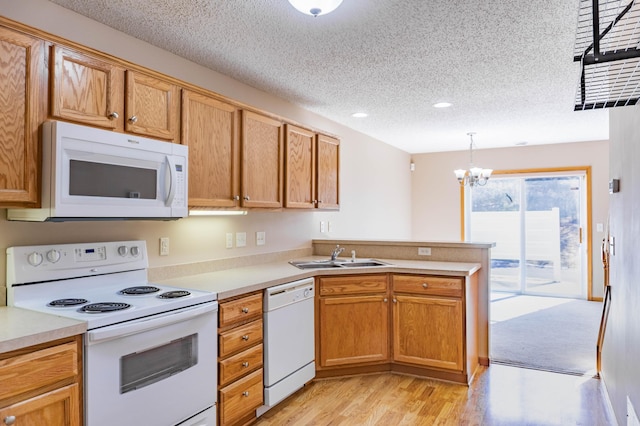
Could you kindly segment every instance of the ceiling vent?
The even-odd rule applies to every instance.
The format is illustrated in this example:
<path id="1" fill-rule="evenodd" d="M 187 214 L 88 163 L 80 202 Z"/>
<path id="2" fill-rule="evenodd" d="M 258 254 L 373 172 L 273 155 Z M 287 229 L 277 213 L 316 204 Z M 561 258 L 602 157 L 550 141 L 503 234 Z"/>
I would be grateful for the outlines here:
<path id="1" fill-rule="evenodd" d="M 576 94 L 574 110 L 598 109 L 636 104 L 640 96 L 640 52 L 638 48 L 640 43 L 640 1 L 632 0 L 580 0 L 574 57 L 574 61 L 581 62 L 581 73 L 579 86 Z"/>

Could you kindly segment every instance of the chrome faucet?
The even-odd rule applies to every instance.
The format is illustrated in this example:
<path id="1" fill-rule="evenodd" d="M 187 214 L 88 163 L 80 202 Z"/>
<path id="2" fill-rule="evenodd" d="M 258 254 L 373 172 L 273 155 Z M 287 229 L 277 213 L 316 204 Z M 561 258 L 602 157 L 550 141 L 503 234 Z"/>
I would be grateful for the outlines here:
<path id="1" fill-rule="evenodd" d="M 339 245 L 335 245 L 337 246 L 332 250 L 331 257 L 331 261 L 335 261 L 337 258 L 345 249 L 340 247 Z"/>

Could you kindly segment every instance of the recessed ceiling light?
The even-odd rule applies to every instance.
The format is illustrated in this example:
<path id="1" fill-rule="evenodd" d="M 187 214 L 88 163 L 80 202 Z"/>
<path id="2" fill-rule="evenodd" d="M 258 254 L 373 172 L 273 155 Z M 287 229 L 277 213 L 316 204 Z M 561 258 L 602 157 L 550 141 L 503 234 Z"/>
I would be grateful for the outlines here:
<path id="1" fill-rule="evenodd" d="M 355 112 L 357 113 L 353 113 L 351 116 L 355 118 L 363 118 L 368 117 L 368 114 L 363 112 Z"/>
<path id="2" fill-rule="evenodd" d="M 451 103 L 445 102 L 439 102 L 435 104 L 434 103 L 433 107 L 438 108 L 444 108 L 451 107 L 452 105 Z"/>

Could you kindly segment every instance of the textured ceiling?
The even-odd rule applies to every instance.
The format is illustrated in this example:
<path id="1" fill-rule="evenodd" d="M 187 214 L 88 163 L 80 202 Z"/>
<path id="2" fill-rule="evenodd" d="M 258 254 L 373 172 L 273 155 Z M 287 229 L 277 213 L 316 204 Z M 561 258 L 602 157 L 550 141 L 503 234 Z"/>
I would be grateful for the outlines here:
<path id="1" fill-rule="evenodd" d="M 573 104 L 579 73 L 579 64 L 572 62 L 579 0 L 540 0 L 518 1 L 490 0 L 347 0 L 333 13 L 315 18 L 299 13 L 285 0 L 52 0 L 57 4 L 224 74 L 411 153 L 469 149 L 467 132 L 474 131 L 476 148 L 505 147 L 525 142 L 531 145 L 608 139 L 608 111 L 604 110 L 573 112 Z M 451 108 L 437 109 L 431 105 L 442 100 L 452 103 Z M 364 119 L 351 118 L 351 113 L 365 111 L 370 115 Z"/>

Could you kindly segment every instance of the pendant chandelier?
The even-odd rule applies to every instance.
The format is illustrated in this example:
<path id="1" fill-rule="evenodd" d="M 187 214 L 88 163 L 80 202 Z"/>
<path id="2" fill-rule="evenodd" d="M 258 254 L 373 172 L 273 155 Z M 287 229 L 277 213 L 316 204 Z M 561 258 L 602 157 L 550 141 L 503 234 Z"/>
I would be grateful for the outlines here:
<path id="1" fill-rule="evenodd" d="M 305 14 L 310 15 L 315 17 L 327 14 L 331 12 L 337 8 L 341 4 L 343 0 L 288 0 L 291 5 L 299 11 Z"/>
<path id="2" fill-rule="evenodd" d="M 469 153 L 470 157 L 469 168 L 468 170 L 461 169 L 453 170 L 461 186 L 467 186 L 471 187 L 479 185 L 481 186 L 486 184 L 493 171 L 492 169 L 484 169 L 479 167 L 475 167 L 473 163 L 473 136 L 476 132 L 467 133 L 470 138 Z"/>

